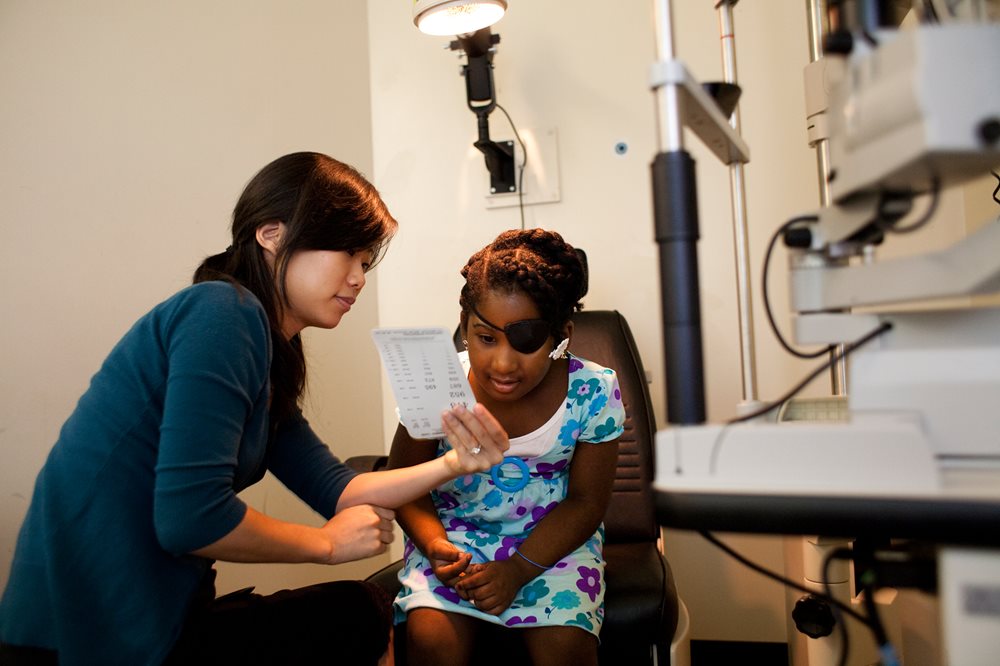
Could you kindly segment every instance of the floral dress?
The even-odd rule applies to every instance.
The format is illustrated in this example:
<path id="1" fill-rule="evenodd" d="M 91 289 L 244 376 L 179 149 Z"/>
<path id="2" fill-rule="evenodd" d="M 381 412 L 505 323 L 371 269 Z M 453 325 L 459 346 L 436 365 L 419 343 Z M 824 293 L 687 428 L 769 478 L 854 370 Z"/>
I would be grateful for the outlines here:
<path id="1" fill-rule="evenodd" d="M 578 442 L 595 444 L 616 440 L 623 431 L 624 411 L 615 371 L 570 355 L 566 400 L 543 427 L 525 436 L 512 439 L 506 460 L 491 471 L 462 476 L 439 487 L 430 494 L 451 543 L 471 553 L 473 563 L 509 559 L 536 524 L 567 495 L 569 465 Z M 403 587 L 395 601 L 395 622 L 405 622 L 407 611 L 426 606 L 512 627 L 575 625 L 598 636 L 604 615 L 603 600 L 605 591 L 603 550 L 604 534 L 603 524 L 586 542 L 520 589 L 510 606 L 498 616 L 482 612 L 436 578 L 429 561 L 407 537 L 404 543 L 404 566 L 399 575 Z M 437 456 L 443 455 L 450 447 L 446 439 L 438 441 Z M 522 471 L 529 471 L 526 483 Z"/>

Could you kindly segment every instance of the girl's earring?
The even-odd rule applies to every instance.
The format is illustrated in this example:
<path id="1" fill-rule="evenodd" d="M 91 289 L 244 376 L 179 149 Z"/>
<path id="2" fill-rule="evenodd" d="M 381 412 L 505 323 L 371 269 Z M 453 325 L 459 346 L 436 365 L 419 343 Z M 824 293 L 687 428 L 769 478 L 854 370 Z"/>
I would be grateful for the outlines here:
<path id="1" fill-rule="evenodd" d="M 465 339 L 463 339 L 462 342 L 465 348 L 467 349 L 468 347 L 468 341 Z"/>
<path id="2" fill-rule="evenodd" d="M 567 337 L 562 340 L 549 354 L 549 357 L 554 360 L 566 358 L 567 354 L 566 352 L 569 342 L 569 338 Z"/>

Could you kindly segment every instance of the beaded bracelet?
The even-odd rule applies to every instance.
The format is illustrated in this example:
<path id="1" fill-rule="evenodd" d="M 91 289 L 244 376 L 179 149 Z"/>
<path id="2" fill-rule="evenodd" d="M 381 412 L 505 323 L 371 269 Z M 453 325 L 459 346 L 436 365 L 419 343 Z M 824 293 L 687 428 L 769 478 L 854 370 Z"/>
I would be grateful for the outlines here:
<path id="1" fill-rule="evenodd" d="M 530 559 L 525 556 L 515 547 L 514 552 L 524 560 L 529 563 L 541 569 L 545 570 L 549 570 L 553 568 L 552 566 L 545 566 L 538 563 Z"/>

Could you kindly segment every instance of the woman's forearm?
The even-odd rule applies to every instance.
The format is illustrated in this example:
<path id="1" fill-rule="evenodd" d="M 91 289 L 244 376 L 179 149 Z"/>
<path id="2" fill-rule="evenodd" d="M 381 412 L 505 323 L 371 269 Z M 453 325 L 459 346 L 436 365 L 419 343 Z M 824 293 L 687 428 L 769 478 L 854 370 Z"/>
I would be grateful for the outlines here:
<path id="1" fill-rule="evenodd" d="M 329 562 L 333 557 L 331 542 L 319 528 L 274 519 L 247 506 L 247 511 L 242 521 L 230 532 L 213 543 L 194 551 L 194 555 L 225 561 L 240 562 L 280 562 L 284 563 L 319 562 Z"/>

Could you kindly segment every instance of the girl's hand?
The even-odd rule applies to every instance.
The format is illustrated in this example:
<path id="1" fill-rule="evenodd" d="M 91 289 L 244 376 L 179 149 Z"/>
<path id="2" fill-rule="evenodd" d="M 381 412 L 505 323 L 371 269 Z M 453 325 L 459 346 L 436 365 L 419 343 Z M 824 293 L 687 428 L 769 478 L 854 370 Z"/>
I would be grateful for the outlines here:
<path id="1" fill-rule="evenodd" d="M 393 521 L 395 515 L 392 510 L 370 505 L 357 505 L 340 511 L 320 529 L 330 542 L 331 554 L 327 564 L 335 564 L 362 559 L 385 552 L 388 544 L 394 540 Z"/>
<path id="2" fill-rule="evenodd" d="M 445 454 L 445 460 L 452 472 L 457 475 L 485 471 L 501 462 L 509 446 L 509 440 L 507 434 L 492 414 L 482 405 L 477 403 L 470 412 L 461 404 L 442 414 L 442 419 L 444 431 L 453 448 Z"/>
<path id="3" fill-rule="evenodd" d="M 521 588 L 536 575 L 536 572 L 525 573 L 517 560 L 501 560 L 470 566 L 465 575 L 454 587 L 463 598 L 473 602 L 477 609 L 489 614 L 498 615 L 508 608 Z"/>
<path id="4" fill-rule="evenodd" d="M 431 563 L 435 575 L 442 583 L 450 587 L 455 587 L 455 583 L 462 577 L 471 561 L 471 553 L 462 551 L 446 539 L 438 537 L 431 541 L 428 545 L 426 554 Z"/>

